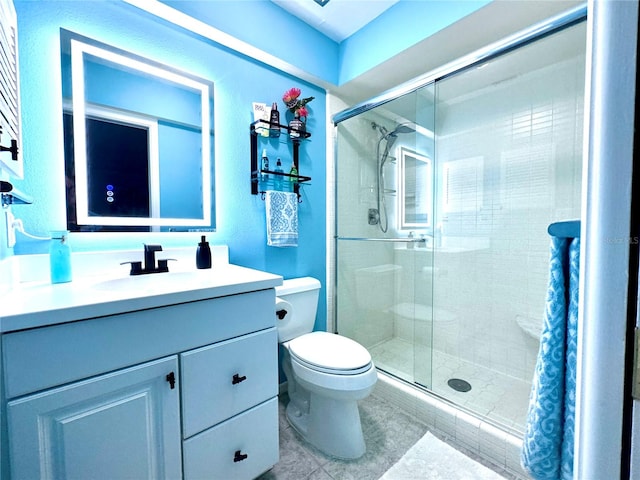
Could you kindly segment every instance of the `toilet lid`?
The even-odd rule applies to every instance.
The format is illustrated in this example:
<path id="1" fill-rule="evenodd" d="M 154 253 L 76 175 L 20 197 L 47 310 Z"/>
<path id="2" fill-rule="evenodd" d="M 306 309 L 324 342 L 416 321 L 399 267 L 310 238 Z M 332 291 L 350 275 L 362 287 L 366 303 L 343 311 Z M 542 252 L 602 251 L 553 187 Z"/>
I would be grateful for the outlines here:
<path id="1" fill-rule="evenodd" d="M 371 357 L 368 351 L 357 342 L 342 336 L 325 332 L 312 332 L 293 339 L 288 344 L 290 352 L 302 361 L 319 368 L 337 371 L 354 371 L 368 366 L 371 362 Z"/>

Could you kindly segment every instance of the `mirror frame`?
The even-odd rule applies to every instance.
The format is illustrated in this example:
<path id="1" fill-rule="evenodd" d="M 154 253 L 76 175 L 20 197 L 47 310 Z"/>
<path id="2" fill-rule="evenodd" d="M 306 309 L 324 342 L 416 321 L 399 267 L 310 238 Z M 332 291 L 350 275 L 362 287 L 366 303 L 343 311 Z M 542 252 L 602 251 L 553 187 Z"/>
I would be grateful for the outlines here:
<path id="1" fill-rule="evenodd" d="M 68 31 L 61 30 L 63 42 L 67 39 L 70 45 L 71 63 L 71 100 L 73 124 L 74 158 L 76 201 L 76 224 L 84 226 L 160 227 L 193 227 L 198 230 L 216 230 L 212 223 L 212 177 L 211 173 L 212 158 L 212 114 L 213 82 L 203 80 L 159 63 L 99 42 Z M 162 218 L 152 209 L 150 217 L 101 216 L 89 215 L 88 200 L 86 120 L 90 117 L 95 117 L 96 107 L 85 103 L 85 89 L 84 58 L 86 54 L 105 60 L 165 81 L 176 83 L 188 89 L 194 90 L 200 94 L 201 144 L 202 218 Z M 158 155 L 153 153 L 157 148 L 157 143 L 150 142 L 150 172 L 159 172 Z M 155 190 L 153 177 L 150 182 L 151 189 Z M 110 110 L 105 106 L 104 111 Z M 159 192 L 158 185 L 155 191 Z"/>

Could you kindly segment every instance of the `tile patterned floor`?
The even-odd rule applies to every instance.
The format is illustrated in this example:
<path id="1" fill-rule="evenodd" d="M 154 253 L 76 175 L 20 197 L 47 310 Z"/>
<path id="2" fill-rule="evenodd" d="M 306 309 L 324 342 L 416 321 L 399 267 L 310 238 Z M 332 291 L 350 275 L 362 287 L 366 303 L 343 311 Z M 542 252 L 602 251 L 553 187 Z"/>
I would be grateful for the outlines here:
<path id="1" fill-rule="evenodd" d="M 257 480 L 377 480 L 407 452 L 427 431 L 428 427 L 374 394 L 359 403 L 367 451 L 359 460 L 349 461 L 335 459 L 324 454 L 305 442 L 290 426 L 285 417 L 284 407 L 288 401 L 287 393 L 280 395 L 280 461 L 274 468 L 260 476 Z M 480 459 L 474 459 L 490 467 L 506 478 L 512 478 L 508 474 Z M 461 449 L 466 455 L 473 456 L 466 452 Z"/>
<path id="2" fill-rule="evenodd" d="M 531 386 L 530 383 L 478 366 L 450 355 L 435 351 L 433 358 L 433 366 L 431 384 L 432 391 L 473 412 L 496 422 L 516 434 L 523 434 Z M 406 340 L 393 338 L 369 349 L 377 367 L 401 378 L 406 378 L 407 372 L 413 372 L 414 358 L 413 345 Z M 460 378 L 469 382 L 473 387 L 469 392 L 457 392 L 447 385 L 449 378 Z M 421 382 L 429 379 L 416 379 Z M 428 358 L 424 363 L 430 363 Z"/>

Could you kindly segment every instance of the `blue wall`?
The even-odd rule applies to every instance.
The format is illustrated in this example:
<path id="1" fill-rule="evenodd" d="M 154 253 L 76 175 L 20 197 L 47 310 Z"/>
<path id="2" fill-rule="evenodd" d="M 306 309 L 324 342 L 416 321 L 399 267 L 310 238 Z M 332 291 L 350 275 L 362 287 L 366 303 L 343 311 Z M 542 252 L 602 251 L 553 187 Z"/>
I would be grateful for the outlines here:
<path id="1" fill-rule="evenodd" d="M 206 23 L 238 39 L 262 50 L 332 84 L 338 84 L 338 65 L 337 61 L 339 49 L 338 44 L 270 1 L 262 0 L 216 0 L 212 2 L 181 0 L 160 0 L 164 3 L 191 16 L 202 20 Z"/>
<path id="2" fill-rule="evenodd" d="M 232 36 L 294 65 L 324 81 L 334 85 L 342 85 L 488 4 L 491 0 L 468 0 L 462 1 L 440 0 L 400 0 L 363 28 L 339 43 L 332 40 L 315 30 L 272 2 L 263 0 L 217 0 L 213 2 L 186 0 L 160 0 L 164 3 L 182 12 L 199 19 Z"/>
<path id="3" fill-rule="evenodd" d="M 162 23 L 126 4 L 103 1 L 83 2 L 70 1 L 40 2 L 15 0 L 18 16 L 25 181 L 15 181 L 17 187 L 34 197 L 34 205 L 12 207 L 16 216 L 23 219 L 26 231 L 41 235 L 66 226 L 65 211 L 62 128 L 60 27 L 214 81 L 215 96 L 215 136 L 217 231 L 208 235 L 211 244 L 228 244 L 232 263 L 280 274 L 287 278 L 311 274 L 325 284 L 325 222 L 326 94 L 324 90 L 256 61 Z M 249 125 L 252 120 L 252 102 L 277 102 L 285 120 L 281 95 L 293 85 L 301 88 L 304 96 L 317 97 L 309 106 L 311 113 L 307 126 L 313 137 L 301 147 L 300 173 L 313 177 L 312 184 L 304 188 L 299 211 L 299 248 L 266 247 L 264 200 L 250 194 L 250 150 Z M 143 242 L 160 243 L 165 246 L 197 246 L 198 234 L 90 234 L 71 236 L 73 251 L 96 251 L 121 248 L 141 248 Z M 265 144 L 270 157 L 280 156 L 285 166 L 290 164 L 291 146 L 269 138 Z M 41 252 L 47 248 L 46 242 L 31 242 L 19 233 L 15 253 Z M 324 328 L 326 315 L 325 302 L 320 300 L 317 328 Z M 218 3 L 208 2 L 211 9 Z"/>

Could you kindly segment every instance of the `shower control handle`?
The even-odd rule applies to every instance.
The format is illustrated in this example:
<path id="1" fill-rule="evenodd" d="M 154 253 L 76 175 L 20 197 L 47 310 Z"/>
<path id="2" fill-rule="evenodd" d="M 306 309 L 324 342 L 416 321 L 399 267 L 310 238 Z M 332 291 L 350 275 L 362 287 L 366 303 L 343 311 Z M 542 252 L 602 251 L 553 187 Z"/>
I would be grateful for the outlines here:
<path id="1" fill-rule="evenodd" d="M 234 462 L 239 462 L 244 460 L 248 458 L 248 454 L 243 454 L 240 449 L 234 452 Z"/>
<path id="2" fill-rule="evenodd" d="M 234 374 L 232 380 L 232 384 L 235 385 L 240 383 L 246 380 L 248 378 L 245 376 L 240 376 L 238 373 Z"/>
<path id="3" fill-rule="evenodd" d="M 379 224 L 380 220 L 380 215 L 378 209 L 370 208 L 368 211 L 368 224 L 371 225 L 375 225 Z"/>

